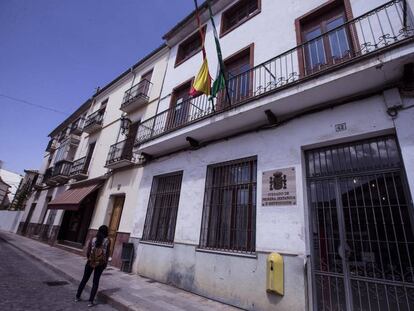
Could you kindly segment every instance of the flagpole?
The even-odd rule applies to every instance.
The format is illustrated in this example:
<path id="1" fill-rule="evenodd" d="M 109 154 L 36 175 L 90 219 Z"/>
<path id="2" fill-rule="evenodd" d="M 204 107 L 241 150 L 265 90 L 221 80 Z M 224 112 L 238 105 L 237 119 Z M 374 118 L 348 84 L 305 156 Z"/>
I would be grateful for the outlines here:
<path id="1" fill-rule="evenodd" d="M 203 58 L 206 58 L 206 53 L 204 44 L 205 40 L 203 32 L 201 28 L 201 23 L 199 13 L 199 9 L 198 5 L 197 0 L 194 0 L 194 2 L 196 10 L 196 17 L 198 25 L 200 37 L 201 38 L 202 50 L 203 54 Z"/>
<path id="2" fill-rule="evenodd" d="M 230 95 L 228 89 L 228 83 L 225 70 L 225 66 L 221 55 L 219 55 L 218 54 L 219 68 L 219 69 L 223 76 L 225 84 L 226 94 L 229 104 L 231 107 L 231 102 Z M 210 0 L 207 0 L 207 5 L 209 10 L 210 18 L 212 24 L 216 42 L 216 44 L 220 51 L 220 54 L 221 54 L 221 49 L 219 45 L 218 38 L 218 36 L 215 24 L 213 17 L 212 9 L 211 8 L 211 4 Z"/>

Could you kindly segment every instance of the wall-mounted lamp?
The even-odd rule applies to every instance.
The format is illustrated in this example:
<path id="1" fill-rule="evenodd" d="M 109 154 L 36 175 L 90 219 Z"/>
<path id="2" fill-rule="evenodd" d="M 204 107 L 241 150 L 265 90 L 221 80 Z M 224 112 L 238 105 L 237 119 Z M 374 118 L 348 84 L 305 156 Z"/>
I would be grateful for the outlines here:
<path id="1" fill-rule="evenodd" d="M 120 120 L 121 120 L 121 133 L 123 134 L 127 134 L 129 129 L 129 127 L 132 122 L 130 119 L 124 116 L 122 116 Z"/>

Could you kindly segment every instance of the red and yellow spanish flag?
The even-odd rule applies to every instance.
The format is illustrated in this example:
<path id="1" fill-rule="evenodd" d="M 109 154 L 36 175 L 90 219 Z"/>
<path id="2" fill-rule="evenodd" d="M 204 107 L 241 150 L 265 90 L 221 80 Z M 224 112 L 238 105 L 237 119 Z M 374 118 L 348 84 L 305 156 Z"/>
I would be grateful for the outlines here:
<path id="1" fill-rule="evenodd" d="M 210 77 L 208 65 L 207 58 L 204 58 L 202 65 L 193 83 L 190 93 L 191 96 L 196 96 L 202 93 L 203 93 L 209 96 L 211 93 L 211 77 Z"/>
<path id="2" fill-rule="evenodd" d="M 201 67 L 194 81 L 189 94 L 192 96 L 196 96 L 205 93 L 208 97 L 211 93 L 211 77 L 209 73 L 208 63 L 205 50 L 204 43 L 204 33 L 201 24 L 200 20 L 198 7 L 197 0 L 194 0 L 195 5 L 196 9 L 196 16 L 198 24 L 201 41 L 202 46 L 203 58 L 203 62 Z"/>

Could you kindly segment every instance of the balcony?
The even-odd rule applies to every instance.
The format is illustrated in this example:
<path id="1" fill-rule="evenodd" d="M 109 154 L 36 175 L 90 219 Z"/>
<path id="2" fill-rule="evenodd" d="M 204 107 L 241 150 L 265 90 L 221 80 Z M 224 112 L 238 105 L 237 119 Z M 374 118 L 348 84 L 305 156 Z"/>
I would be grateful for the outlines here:
<path id="1" fill-rule="evenodd" d="M 54 152 L 52 151 L 56 150 L 57 146 L 57 141 L 55 139 L 51 139 L 48 143 L 48 144 L 45 150 L 47 152 Z"/>
<path id="2" fill-rule="evenodd" d="M 85 120 L 84 118 L 80 118 L 71 124 L 70 129 L 70 134 L 77 135 L 81 135 L 83 131 L 83 126 L 85 122 Z"/>
<path id="3" fill-rule="evenodd" d="M 125 92 L 123 100 L 120 109 L 121 110 L 127 113 L 130 113 L 148 103 L 149 99 L 148 95 L 152 84 L 149 80 L 144 79 L 134 86 Z"/>
<path id="4" fill-rule="evenodd" d="M 63 160 L 60 161 L 56 162 L 54 167 L 50 178 L 49 177 L 49 182 L 57 184 L 66 182 L 70 177 L 70 172 L 73 161 Z"/>
<path id="5" fill-rule="evenodd" d="M 43 189 L 45 187 L 44 180 L 44 176 L 45 175 L 39 174 L 36 179 L 36 181 L 34 185 L 33 186 L 34 189 L 39 190 Z"/>
<path id="6" fill-rule="evenodd" d="M 45 172 L 43 176 L 43 183 L 49 186 L 52 186 L 56 184 L 51 178 L 53 173 L 53 167 L 49 167 Z"/>
<path id="7" fill-rule="evenodd" d="M 135 164 L 135 160 L 133 156 L 133 141 L 127 139 L 117 143 L 111 146 L 108 154 L 106 163 L 105 167 L 111 169 L 117 169 L 123 167 L 129 166 Z"/>
<path id="8" fill-rule="evenodd" d="M 70 170 L 70 178 L 72 178 L 78 180 L 86 179 L 88 176 L 88 168 L 89 164 L 87 160 L 87 157 L 83 157 L 73 162 L 72 166 Z"/>
<path id="9" fill-rule="evenodd" d="M 276 123 L 279 116 L 288 116 L 301 111 L 305 111 L 317 105 L 371 91 L 401 79 L 404 65 L 412 61 L 413 46 L 407 43 L 413 42 L 414 34 L 410 11 L 405 23 L 402 0 L 394 0 L 323 34 L 227 80 L 227 91 L 222 91 L 215 100 L 210 100 L 204 95 L 184 101 L 142 122 L 139 127 L 136 142 L 140 152 L 153 155 L 171 151 L 202 141 L 220 138 L 246 130 L 250 130 L 271 123 Z M 330 45 L 329 53 L 323 46 Z"/>
<path id="10" fill-rule="evenodd" d="M 88 116 L 83 128 L 83 131 L 89 134 L 93 133 L 101 129 L 102 128 L 103 120 L 105 109 L 101 109 L 97 111 Z"/>

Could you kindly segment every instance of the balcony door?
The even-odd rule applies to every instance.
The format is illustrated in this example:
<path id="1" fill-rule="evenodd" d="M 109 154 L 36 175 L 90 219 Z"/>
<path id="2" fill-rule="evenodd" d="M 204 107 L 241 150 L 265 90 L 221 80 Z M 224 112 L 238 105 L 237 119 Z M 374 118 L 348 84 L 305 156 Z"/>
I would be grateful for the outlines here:
<path id="1" fill-rule="evenodd" d="M 83 170 L 83 173 L 87 174 L 88 170 L 92 157 L 93 153 L 96 143 L 97 142 L 94 142 L 89 144 L 88 151 L 85 162 Z"/>
<path id="2" fill-rule="evenodd" d="M 172 129 L 180 126 L 186 124 L 188 119 L 190 102 L 188 100 L 190 97 L 189 93 L 192 85 L 192 79 L 179 86 L 173 90 L 171 102 L 170 107 L 171 107 L 167 118 L 167 129 Z"/>
<path id="3" fill-rule="evenodd" d="M 304 71 L 305 75 L 311 74 L 330 66 L 340 63 L 352 57 L 354 48 L 352 43 L 350 27 L 347 23 L 347 17 L 343 3 L 336 1 L 325 6 L 302 19 L 300 23 L 302 43 L 304 43 L 302 51 L 304 54 Z"/>
<path id="4" fill-rule="evenodd" d="M 132 159 L 133 150 L 137 134 L 138 128 L 140 124 L 140 121 L 132 123 L 129 127 L 127 137 L 124 144 L 121 155 L 121 159 L 130 160 Z"/>
<path id="5" fill-rule="evenodd" d="M 230 98 L 232 104 L 239 102 L 251 96 L 251 85 L 252 79 L 250 70 L 253 66 L 253 45 L 252 45 L 234 54 L 224 61 L 226 70 L 228 77 L 227 88 L 228 86 L 228 94 Z M 218 108 L 221 108 L 227 106 L 225 104 L 227 100 L 227 94 L 222 93 L 219 99 L 220 104 Z"/>
<path id="6" fill-rule="evenodd" d="M 140 90 L 137 92 L 140 94 L 142 94 L 146 96 L 149 96 L 149 88 L 153 72 L 153 70 L 151 70 L 142 75 L 141 79 L 141 83 L 143 81 L 148 81 L 148 84 L 147 82 L 143 82 L 141 85 Z"/>

